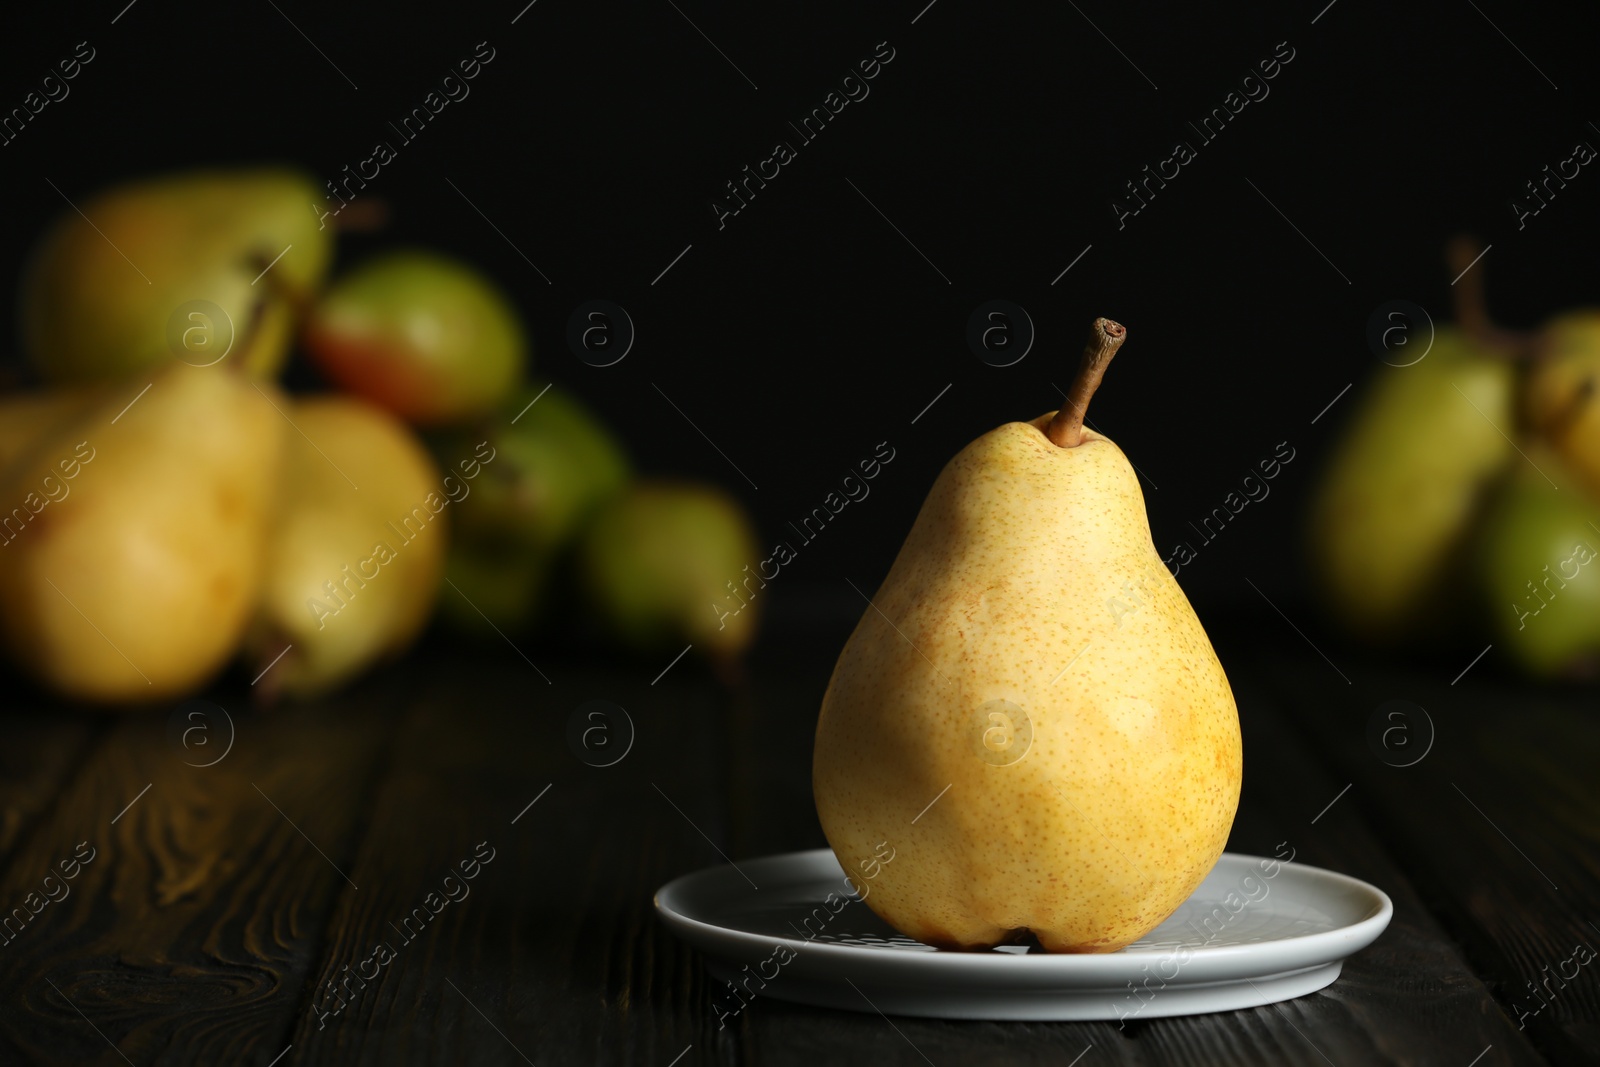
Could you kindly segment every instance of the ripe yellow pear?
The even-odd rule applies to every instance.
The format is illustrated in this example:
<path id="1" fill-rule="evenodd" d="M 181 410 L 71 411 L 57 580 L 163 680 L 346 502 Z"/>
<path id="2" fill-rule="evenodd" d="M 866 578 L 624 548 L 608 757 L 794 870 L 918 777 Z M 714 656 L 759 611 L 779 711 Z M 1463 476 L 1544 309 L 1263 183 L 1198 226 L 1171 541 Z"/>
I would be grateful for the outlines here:
<path id="1" fill-rule="evenodd" d="M 0 615 L 6 645 L 18 664 L 64 696 L 100 702 L 134 702 L 174 697 L 198 687 L 234 653 L 255 603 L 284 430 L 269 387 L 258 388 L 226 363 L 202 369 L 171 360 L 163 371 L 107 392 L 102 399 L 35 440 L 0 480 Z"/>
<path id="2" fill-rule="evenodd" d="M 438 595 L 447 540 L 449 494 L 437 466 L 411 431 L 391 414 L 355 398 L 329 396 L 305 399 L 284 408 L 297 430 L 287 440 L 281 491 L 281 513 L 276 517 L 259 612 L 246 643 L 263 690 L 308 697 L 335 688 L 383 658 L 400 652 L 424 626 Z"/>
<path id="3" fill-rule="evenodd" d="M 904 934 L 942 948 L 979 950 L 1032 933 L 1049 952 L 1107 952 L 1126 946 L 1167 918 L 1196 888 L 1223 851 L 1238 801 L 1242 762 L 1237 710 L 1226 677 L 1195 614 L 1153 545 L 1137 476 L 1115 443 L 1082 427 L 1083 409 L 1125 333 L 1121 325 L 1099 318 L 1066 409 L 1028 422 L 1007 423 L 966 446 L 941 472 L 896 559 L 838 660 L 821 706 L 812 779 L 822 829 L 847 873 L 877 858 L 873 880 L 855 879 L 871 909 Z"/>

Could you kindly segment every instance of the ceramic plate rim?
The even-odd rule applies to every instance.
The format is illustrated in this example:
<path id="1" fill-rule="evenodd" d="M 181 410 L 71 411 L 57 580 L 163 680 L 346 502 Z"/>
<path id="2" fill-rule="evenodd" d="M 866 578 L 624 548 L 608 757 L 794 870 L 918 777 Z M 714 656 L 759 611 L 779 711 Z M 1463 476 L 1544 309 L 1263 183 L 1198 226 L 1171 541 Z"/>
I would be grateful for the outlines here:
<path id="1" fill-rule="evenodd" d="M 719 956 L 734 948 L 768 949 L 778 943 L 818 962 L 857 963 L 870 967 L 913 967 L 947 975 L 1033 977 L 1042 980 L 1071 976 L 1116 981 L 1132 975 L 1162 955 L 1161 950 L 1083 954 L 930 951 L 896 951 L 814 941 L 782 935 L 768 936 L 695 918 L 677 901 L 694 883 L 728 877 L 746 878 L 741 867 L 730 862 L 682 874 L 660 887 L 652 898 L 657 915 L 698 950 Z M 1302 863 L 1277 860 L 1235 852 L 1223 852 L 1218 865 L 1227 860 L 1250 863 L 1278 862 L 1282 870 L 1295 870 L 1299 879 L 1323 882 L 1367 898 L 1370 904 L 1362 918 L 1332 929 L 1271 941 L 1191 948 L 1188 985 L 1227 980 L 1237 969 L 1228 965 L 1248 961 L 1250 974 L 1267 975 L 1342 960 L 1372 943 L 1387 927 L 1393 915 L 1393 901 L 1381 889 L 1353 876 Z M 768 868 L 838 861 L 830 848 L 822 848 L 769 855 L 743 862 L 743 867 Z M 712 952 L 707 943 L 715 943 L 723 952 Z"/>

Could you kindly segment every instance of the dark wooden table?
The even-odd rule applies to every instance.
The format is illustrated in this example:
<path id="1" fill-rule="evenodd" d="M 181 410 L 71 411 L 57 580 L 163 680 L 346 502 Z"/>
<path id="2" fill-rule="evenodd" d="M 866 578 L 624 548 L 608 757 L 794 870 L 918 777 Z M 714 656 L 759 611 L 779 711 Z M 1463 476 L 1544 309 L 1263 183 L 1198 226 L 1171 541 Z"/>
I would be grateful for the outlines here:
<path id="1" fill-rule="evenodd" d="M 770 635 L 747 681 L 729 691 L 688 657 L 651 683 L 662 664 L 540 663 L 551 685 L 505 646 L 467 651 L 434 645 L 330 701 L 255 712 L 242 681 L 209 694 L 232 718 L 233 746 L 226 721 L 97 716 L 58 708 L 13 681 L 0 724 L 0 909 L 13 918 L 0 937 L 0 1064 L 635 1064 L 686 1067 L 697 1064 L 1123 1064 L 1490 1065 L 1600 1063 L 1600 961 L 1533 994 L 1581 944 L 1600 948 L 1600 703 L 1591 692 L 1531 690 L 1479 664 L 1453 687 L 1450 670 L 1385 673 L 1335 651 L 1336 668 L 1285 629 L 1218 642 L 1237 691 L 1246 740 L 1246 786 L 1230 849 L 1267 854 L 1288 840 L 1302 861 L 1366 878 L 1391 894 L 1396 910 L 1390 929 L 1321 993 L 1248 1011 L 1117 1024 L 1001 1024 L 885 1018 L 758 999 L 721 1030 L 701 960 L 655 921 L 651 893 L 670 878 L 712 863 L 823 845 L 809 797 L 810 731 L 842 629 L 811 640 Z M 569 717 L 593 698 L 626 707 L 637 734 L 626 756 L 610 767 L 587 766 L 566 743 Z M 1393 698 L 1425 707 L 1436 734 L 1420 763 L 1390 767 L 1368 741 L 1369 719 Z M 1413 715 L 1410 740 L 1421 746 L 1427 726 Z"/>

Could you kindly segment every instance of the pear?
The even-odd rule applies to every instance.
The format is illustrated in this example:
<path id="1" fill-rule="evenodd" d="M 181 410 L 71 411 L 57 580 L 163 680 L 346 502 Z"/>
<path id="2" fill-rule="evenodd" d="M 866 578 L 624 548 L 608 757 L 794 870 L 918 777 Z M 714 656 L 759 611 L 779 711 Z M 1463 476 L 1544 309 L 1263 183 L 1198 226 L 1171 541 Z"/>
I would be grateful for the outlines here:
<path id="1" fill-rule="evenodd" d="M 247 650 L 269 693 L 311 696 L 336 688 L 382 658 L 400 653 L 424 627 L 438 594 L 447 538 L 449 496 L 435 463 L 408 428 L 386 412 L 355 398 L 329 396 L 306 398 L 284 409 L 295 430 L 288 438 L 281 487 L 281 511 L 276 517 L 258 614 L 247 639 Z"/>
<path id="2" fill-rule="evenodd" d="M 1345 431 L 1312 501 L 1310 542 L 1313 571 L 1325 600 L 1351 632 L 1377 641 L 1402 636 L 1445 614 L 1443 592 L 1471 535 L 1473 523 L 1490 488 L 1516 454 L 1507 434 L 1515 428 L 1514 366 L 1506 353 L 1477 344 L 1456 328 L 1439 327 L 1427 357 L 1410 366 L 1382 366 Z"/>
<path id="3" fill-rule="evenodd" d="M 612 435 L 587 408 L 561 389 L 551 386 L 541 390 L 522 388 L 491 419 L 434 437 L 433 452 L 447 466 L 458 467 L 466 489 L 452 516 L 452 542 L 446 572 L 465 596 L 446 596 L 444 603 L 446 617 L 467 632 L 527 628 L 548 598 L 548 585 L 557 561 L 598 506 L 621 489 L 631 475 L 628 459 Z M 477 447 L 486 441 L 495 459 L 481 465 L 471 459 Z"/>
<path id="4" fill-rule="evenodd" d="M 1530 443 L 1527 463 L 1521 463 L 1495 500 L 1482 529 L 1477 562 L 1498 645 L 1529 673 L 1541 677 L 1593 678 L 1600 669 L 1600 506 L 1550 448 Z"/>
<path id="5" fill-rule="evenodd" d="M 540 550 L 558 550 L 566 546 L 597 505 L 621 489 L 630 476 L 630 464 L 618 441 L 590 410 L 571 395 L 553 385 L 541 390 L 523 387 L 492 418 L 435 438 L 434 453 L 449 465 L 453 456 L 469 456 L 476 444 L 487 439 L 495 454 L 495 462 L 484 466 L 468 497 L 461 501 L 455 527 L 463 539 L 528 546 Z"/>
<path id="6" fill-rule="evenodd" d="M 1537 344 L 1538 355 L 1531 369 L 1525 391 L 1526 415 L 1531 426 L 1550 441 L 1556 451 L 1591 493 L 1600 493 L 1600 381 L 1600 310 L 1584 309 L 1559 316 L 1546 325 Z"/>
<path id="7" fill-rule="evenodd" d="M 198 366 L 225 356 L 260 377 L 275 374 L 286 355 L 296 303 L 320 283 L 332 254 L 332 231 L 322 227 L 313 206 L 323 199 L 312 178 L 286 169 L 196 171 L 112 188 L 66 212 L 41 241 L 23 278 L 21 311 L 25 349 L 42 376 L 57 383 L 117 379 L 135 370 L 161 366 L 176 356 Z"/>
<path id="8" fill-rule="evenodd" d="M 644 482 L 617 494 L 593 516 L 576 547 L 575 571 L 581 599 L 599 618 L 604 628 L 637 651 L 648 653 L 674 650 L 679 641 L 688 643 L 720 665 L 731 665 L 754 640 L 764 582 L 753 569 L 759 554 L 752 524 L 737 501 L 719 489 L 692 484 Z"/>
<path id="9" fill-rule="evenodd" d="M 1224 848 L 1238 801 L 1242 768 L 1239 725 L 1232 691 L 1198 618 L 1154 548 L 1136 473 L 1112 440 L 1082 427 L 1084 409 L 1126 330 L 1099 318 L 1066 408 L 1030 421 L 1007 423 L 969 443 L 941 471 L 883 583 L 844 647 L 824 695 L 816 732 L 813 781 L 817 812 L 828 841 L 871 909 L 905 935 L 943 949 L 982 949 L 1032 933 L 1048 952 L 1109 952 L 1135 941 L 1172 913 L 1197 888 Z M 857 874 L 886 846 L 893 851 L 868 883 Z"/>
<path id="10" fill-rule="evenodd" d="M 425 251 L 401 250 L 377 257 L 335 282 L 310 311 L 304 341 L 319 369 L 337 384 L 419 425 L 442 425 L 489 412 L 505 399 L 520 377 L 527 359 L 528 343 L 518 315 L 506 296 L 478 270 L 451 258 Z"/>
<path id="11" fill-rule="evenodd" d="M 66 697 L 106 703 L 163 700 L 196 689 L 227 662 L 241 639 L 258 592 L 284 430 L 271 387 L 259 388 L 227 366 L 197 368 L 169 359 L 166 370 L 135 380 L 46 432 L 0 479 L 0 498 L 9 508 L 0 527 L 0 623 L 7 648 L 20 666 Z"/>

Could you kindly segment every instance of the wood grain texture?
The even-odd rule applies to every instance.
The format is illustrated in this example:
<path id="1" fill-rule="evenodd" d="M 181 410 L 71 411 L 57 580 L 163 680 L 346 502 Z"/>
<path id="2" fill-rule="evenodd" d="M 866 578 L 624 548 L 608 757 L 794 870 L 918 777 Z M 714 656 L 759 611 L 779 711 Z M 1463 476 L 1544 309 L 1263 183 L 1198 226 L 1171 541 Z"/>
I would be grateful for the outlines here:
<path id="1" fill-rule="evenodd" d="M 223 1063 L 338 1064 L 764 1064 L 1054 1064 L 1337 1064 L 1523 1064 L 1587 1062 L 1594 989 L 1577 982 L 1519 1032 L 1505 976 L 1533 975 L 1572 932 L 1595 883 L 1593 741 L 1562 704 L 1508 691 L 1444 695 L 1439 746 L 1420 766 L 1444 775 L 1440 783 L 1380 764 L 1365 746 L 1365 716 L 1381 698 L 1423 693 L 1412 678 L 1362 680 L 1349 694 L 1333 691 L 1321 660 L 1262 662 L 1254 648 L 1229 657 L 1246 733 L 1246 787 L 1230 849 L 1268 854 L 1287 841 L 1300 861 L 1347 872 L 1385 888 L 1397 906 L 1392 927 L 1321 993 L 1249 1011 L 1115 1024 L 1012 1024 L 932 1021 L 816 1009 L 762 997 L 724 1021 L 704 963 L 655 920 L 651 894 L 668 879 L 712 864 L 823 845 L 810 796 L 811 733 L 830 661 L 826 650 L 795 645 L 729 693 L 689 658 L 653 686 L 660 664 L 546 664 L 549 686 L 508 649 L 427 650 L 328 703 L 239 715 L 236 748 L 215 768 L 188 768 L 162 720 L 20 719 L 11 724 L 18 745 L 0 754 L 0 802 L 11 860 L 0 874 L 0 908 L 21 903 L 81 840 L 98 849 L 61 902 L 46 905 L 0 953 L 0 1063 Z M 636 728 L 631 751 L 612 767 L 588 766 L 568 744 L 568 719 L 592 698 L 620 703 Z M 1449 788 L 1452 777 L 1515 841 L 1525 859 Z M 495 855 L 468 880 L 460 868 L 486 848 Z M 1516 696 L 1520 709 L 1512 732 L 1498 703 Z M 147 783 L 153 787 L 112 826 L 111 821 Z"/>
<path id="2" fill-rule="evenodd" d="M 66 792 L 0 875 L 0 905 L 10 910 L 85 843 L 93 858 L 79 866 L 62 899 L 44 907 L 0 954 L 0 1062 L 38 1064 L 223 1062 L 264 1065 L 282 1049 L 330 905 L 366 805 L 371 773 L 387 744 L 382 724 L 402 691 L 396 678 L 330 705 L 311 704 L 266 714 L 248 712 L 244 692 L 229 702 L 237 734 L 231 752 L 213 767 L 192 768 L 193 756 L 172 742 L 163 714 L 123 720 L 88 756 Z"/>
<path id="3" fill-rule="evenodd" d="M 654 922 L 653 889 L 677 874 L 722 861 L 701 831 L 719 843 L 726 839 L 726 814 L 716 770 L 724 764 L 715 691 L 694 662 L 681 663 L 657 686 L 643 665 L 635 676 L 551 670 L 557 684 L 547 685 L 509 653 L 440 662 L 401 734 L 351 875 L 362 890 L 343 892 L 313 984 L 320 991 L 351 973 L 376 976 L 362 987 L 354 982 L 344 1009 L 318 992 L 292 1037 L 301 1063 L 665 1064 L 691 1044 L 703 1051 L 712 1017 L 703 1011 L 703 978 L 696 958 Z M 625 709 L 637 730 L 631 751 L 613 767 L 586 766 L 567 745 L 568 719 L 591 698 L 613 701 Z M 425 898 L 484 841 L 495 851 L 458 902 L 429 905 Z M 437 915 L 404 927 L 405 915 L 437 905 Z"/>
<path id="4" fill-rule="evenodd" d="M 0 864 L 6 859 L 79 772 L 91 748 L 117 721 L 85 711 L 71 711 L 53 706 L 46 698 L 31 693 L 19 679 L 6 679 L 7 684 L 22 690 L 25 696 L 0 713 Z"/>
<path id="5" fill-rule="evenodd" d="M 1571 981 L 1553 981 L 1541 996 L 1529 987 L 1557 972 L 1579 944 L 1600 951 L 1600 794 L 1600 737 L 1591 693 L 1542 690 L 1498 679 L 1489 667 L 1459 683 L 1347 666 L 1355 683 L 1344 691 L 1304 684 L 1305 669 L 1296 653 L 1269 676 L 1280 693 L 1302 710 L 1297 720 L 1314 745 L 1355 784 L 1351 797 L 1394 855 L 1403 857 L 1408 873 L 1446 929 L 1464 945 L 1469 962 L 1489 983 L 1502 1007 L 1554 1063 L 1600 1063 L 1600 958 L 1579 968 Z M 1411 700 L 1426 709 L 1436 731 L 1432 750 L 1413 767 L 1393 768 L 1376 759 L 1365 738 L 1366 721 L 1380 704 L 1391 699 Z"/>

